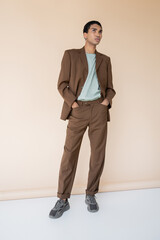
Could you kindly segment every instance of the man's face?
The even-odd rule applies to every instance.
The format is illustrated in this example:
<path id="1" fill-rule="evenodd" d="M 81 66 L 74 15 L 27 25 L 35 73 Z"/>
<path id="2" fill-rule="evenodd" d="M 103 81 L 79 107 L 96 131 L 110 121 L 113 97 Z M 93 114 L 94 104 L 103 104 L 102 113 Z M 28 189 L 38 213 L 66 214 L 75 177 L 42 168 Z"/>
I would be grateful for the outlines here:
<path id="1" fill-rule="evenodd" d="M 100 41 L 102 37 L 102 29 L 99 25 L 95 24 L 92 24 L 89 29 L 88 32 L 89 33 L 83 33 L 84 37 L 84 39 L 85 37 L 87 42 L 88 40 L 88 43 L 95 45 L 99 44 Z"/>

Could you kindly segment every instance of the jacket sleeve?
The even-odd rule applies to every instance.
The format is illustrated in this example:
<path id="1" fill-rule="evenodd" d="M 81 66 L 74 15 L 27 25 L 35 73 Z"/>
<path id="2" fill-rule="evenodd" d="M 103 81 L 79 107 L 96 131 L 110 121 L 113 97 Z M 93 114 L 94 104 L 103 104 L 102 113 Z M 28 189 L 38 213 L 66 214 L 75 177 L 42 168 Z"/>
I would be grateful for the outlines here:
<path id="1" fill-rule="evenodd" d="M 112 106 L 112 98 L 115 96 L 116 92 L 114 89 L 113 85 L 112 74 L 112 67 L 110 58 L 109 58 L 107 66 L 108 79 L 107 83 L 108 82 L 106 91 L 105 94 L 106 92 L 105 98 L 107 98 L 109 102 L 108 108 L 109 110 Z"/>
<path id="2" fill-rule="evenodd" d="M 73 103 L 76 99 L 77 97 L 74 95 L 69 86 L 70 75 L 71 65 L 70 56 L 68 50 L 65 50 L 61 63 L 61 67 L 59 75 L 57 84 L 57 88 L 59 92 L 63 98 L 66 103 L 67 103 L 69 107 L 71 107 Z"/>

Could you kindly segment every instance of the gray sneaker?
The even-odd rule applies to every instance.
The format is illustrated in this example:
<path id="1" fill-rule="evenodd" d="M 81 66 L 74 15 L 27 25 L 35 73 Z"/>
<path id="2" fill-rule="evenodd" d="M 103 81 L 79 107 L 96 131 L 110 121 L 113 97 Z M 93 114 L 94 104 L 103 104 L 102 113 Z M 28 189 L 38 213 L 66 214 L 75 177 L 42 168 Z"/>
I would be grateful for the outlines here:
<path id="1" fill-rule="evenodd" d="M 98 203 L 97 203 L 95 198 L 97 197 L 94 195 L 86 195 L 85 199 L 85 203 L 88 205 L 87 208 L 89 212 L 97 212 L 99 209 Z"/>
<path id="2" fill-rule="evenodd" d="M 64 212 L 70 209 L 70 205 L 68 201 L 68 199 L 66 199 L 66 201 L 62 199 L 61 199 L 57 200 L 57 201 L 55 205 L 51 210 L 49 214 L 49 217 L 52 218 L 57 218 L 61 217 Z"/>

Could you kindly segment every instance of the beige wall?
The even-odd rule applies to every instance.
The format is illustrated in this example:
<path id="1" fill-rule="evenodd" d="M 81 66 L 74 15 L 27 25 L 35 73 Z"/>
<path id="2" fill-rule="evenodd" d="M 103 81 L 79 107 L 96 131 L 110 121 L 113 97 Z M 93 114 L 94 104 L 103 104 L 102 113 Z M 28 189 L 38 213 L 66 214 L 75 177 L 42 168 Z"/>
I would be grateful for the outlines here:
<path id="1" fill-rule="evenodd" d="M 112 121 L 108 123 L 108 135 L 106 151 L 106 161 L 100 184 L 99 192 L 160 187 L 160 149 L 159 145 L 160 137 L 160 90 L 160 70 L 159 66 L 160 58 L 160 34 L 159 30 L 160 18 L 159 12 L 160 8 L 160 2 L 155 0 L 134 0 L 129 1 L 125 0 L 120 1 L 116 0 L 62 1 L 29 1 L 8 0 L 0 2 L 0 30 L 1 34 L 0 41 L 0 118 L 0 200 L 52 196 L 56 196 L 60 162 L 63 151 L 67 121 L 60 120 L 60 116 L 63 100 L 57 89 L 57 82 L 62 56 L 65 49 L 74 48 L 80 48 L 85 44 L 82 32 L 84 24 L 91 20 L 97 20 L 101 22 L 103 27 L 103 37 L 101 43 L 97 46 L 97 50 L 111 57 L 114 87 L 117 93 L 113 101 L 113 105 L 110 111 Z M 89 164 L 90 148 L 87 130 L 84 136 L 80 152 L 78 166 L 73 187 L 72 194 L 85 193 L 87 182 Z"/>

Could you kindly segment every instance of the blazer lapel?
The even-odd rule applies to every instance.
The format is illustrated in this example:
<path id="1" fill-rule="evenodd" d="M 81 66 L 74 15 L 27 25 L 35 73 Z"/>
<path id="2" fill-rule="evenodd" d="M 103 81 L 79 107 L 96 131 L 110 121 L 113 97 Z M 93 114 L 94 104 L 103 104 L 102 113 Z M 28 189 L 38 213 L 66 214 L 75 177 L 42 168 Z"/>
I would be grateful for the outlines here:
<path id="1" fill-rule="evenodd" d="M 88 64 L 86 55 L 85 50 L 85 46 L 83 46 L 80 50 L 80 58 L 84 67 L 86 69 L 86 73 L 88 76 Z M 101 55 L 95 48 L 96 58 L 96 73 L 101 63 L 102 59 Z"/>

